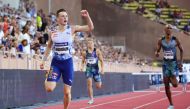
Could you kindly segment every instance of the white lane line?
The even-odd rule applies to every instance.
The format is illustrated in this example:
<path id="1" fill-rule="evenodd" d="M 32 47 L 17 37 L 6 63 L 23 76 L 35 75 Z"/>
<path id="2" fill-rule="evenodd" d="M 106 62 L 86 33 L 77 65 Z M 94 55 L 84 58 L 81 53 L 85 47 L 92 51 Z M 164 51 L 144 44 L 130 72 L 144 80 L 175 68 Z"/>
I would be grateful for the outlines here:
<path id="1" fill-rule="evenodd" d="M 121 99 L 111 101 L 99 104 L 85 107 L 79 109 L 86 109 L 100 106 L 109 104 L 122 101 L 129 100 L 142 97 L 149 95 L 155 94 L 157 93 L 149 93 L 147 94 L 140 95 L 133 97 L 132 97 Z"/>
<path id="2" fill-rule="evenodd" d="M 137 107 L 133 108 L 134 109 L 138 109 L 143 107 L 149 105 L 162 101 L 166 99 L 167 99 L 167 97 L 163 97 L 165 98 L 162 98 L 158 100 L 152 102 L 146 103 L 148 104 L 141 105 Z M 183 94 L 183 92 L 173 95 L 173 97 Z"/>

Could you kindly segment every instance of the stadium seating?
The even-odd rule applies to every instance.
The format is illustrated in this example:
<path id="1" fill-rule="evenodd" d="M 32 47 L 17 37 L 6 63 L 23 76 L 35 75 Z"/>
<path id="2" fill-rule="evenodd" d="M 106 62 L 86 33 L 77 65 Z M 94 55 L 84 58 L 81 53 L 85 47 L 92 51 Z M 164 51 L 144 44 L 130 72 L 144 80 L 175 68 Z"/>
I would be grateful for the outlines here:
<path id="1" fill-rule="evenodd" d="M 124 3 L 122 6 L 123 9 L 129 10 L 133 12 L 135 12 L 138 7 L 141 6 L 145 7 L 146 9 L 147 14 L 143 14 L 143 16 L 150 19 L 151 20 L 155 20 L 156 18 L 155 9 L 156 11 L 156 1 L 150 0 L 140 0 L 139 2 L 135 1 L 128 3 Z M 170 5 L 170 8 L 162 8 L 161 11 L 162 11 L 160 17 L 161 20 L 165 21 L 165 23 L 173 24 L 175 20 L 175 19 L 170 17 L 169 14 L 171 10 L 171 12 L 176 11 L 182 11 L 183 15 L 183 16 L 180 20 L 180 22 L 178 26 L 177 24 L 177 28 L 182 29 L 183 29 L 185 25 L 187 25 L 190 18 L 190 12 L 185 9 L 179 8 L 178 6 L 174 5 Z M 107 0 L 105 1 L 112 2 L 116 2 L 113 0 Z M 116 0 L 116 1 L 118 4 L 120 0 Z"/>

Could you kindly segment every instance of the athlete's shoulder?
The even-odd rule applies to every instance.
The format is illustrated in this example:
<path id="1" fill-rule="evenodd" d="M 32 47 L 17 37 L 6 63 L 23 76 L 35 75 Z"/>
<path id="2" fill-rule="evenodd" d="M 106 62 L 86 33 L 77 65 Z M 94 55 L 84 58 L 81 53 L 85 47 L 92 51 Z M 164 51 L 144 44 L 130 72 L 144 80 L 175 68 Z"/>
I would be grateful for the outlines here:
<path id="1" fill-rule="evenodd" d="M 161 44 L 161 42 L 166 38 L 163 36 L 158 39 L 158 43 Z"/>
<path id="2" fill-rule="evenodd" d="M 100 51 L 100 49 L 98 48 L 94 48 L 94 51 Z"/>
<path id="3" fill-rule="evenodd" d="M 85 53 L 85 55 L 88 51 L 88 49 L 82 49 L 81 53 Z"/>
<path id="4" fill-rule="evenodd" d="M 179 46 L 180 44 L 180 42 L 178 38 L 173 36 L 173 40 L 175 40 L 175 41 Z"/>
<path id="5" fill-rule="evenodd" d="M 163 42 L 164 38 L 163 36 L 159 38 L 157 42 L 157 43 L 159 46 L 162 45 L 162 40 Z"/>
<path id="6" fill-rule="evenodd" d="M 101 50 L 99 48 L 95 48 L 95 50 L 97 54 L 101 53 Z"/>
<path id="7" fill-rule="evenodd" d="M 82 56 L 86 56 L 87 52 L 87 50 L 83 50 L 81 53 Z"/>
<path id="8" fill-rule="evenodd" d="M 172 37 L 173 40 L 177 40 L 177 37 L 173 36 Z"/>
<path id="9" fill-rule="evenodd" d="M 165 38 L 165 36 L 163 36 L 159 39 L 162 40 L 166 39 Z"/>

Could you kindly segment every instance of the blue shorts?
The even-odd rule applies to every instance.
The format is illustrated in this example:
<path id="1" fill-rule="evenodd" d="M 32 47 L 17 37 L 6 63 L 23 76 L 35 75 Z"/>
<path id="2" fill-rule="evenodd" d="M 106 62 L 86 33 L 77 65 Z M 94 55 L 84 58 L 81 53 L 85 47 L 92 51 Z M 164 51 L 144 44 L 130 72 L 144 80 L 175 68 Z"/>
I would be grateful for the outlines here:
<path id="1" fill-rule="evenodd" d="M 62 75 L 63 82 L 68 85 L 71 86 L 72 86 L 73 78 L 74 69 L 73 66 L 73 62 L 72 58 L 71 58 L 64 60 L 60 60 L 56 58 L 53 58 L 52 61 L 49 75 L 48 76 L 47 81 L 53 81 L 58 82 L 58 81 Z"/>
<path id="2" fill-rule="evenodd" d="M 90 67 L 86 67 L 86 72 L 85 73 L 87 80 L 89 78 L 93 78 L 95 82 L 101 82 L 102 80 L 101 81 L 101 76 L 99 72 L 99 69 L 98 68 Z"/>
<path id="3" fill-rule="evenodd" d="M 163 72 L 163 76 L 165 77 L 178 76 L 178 66 L 177 61 L 164 61 L 162 67 Z"/>

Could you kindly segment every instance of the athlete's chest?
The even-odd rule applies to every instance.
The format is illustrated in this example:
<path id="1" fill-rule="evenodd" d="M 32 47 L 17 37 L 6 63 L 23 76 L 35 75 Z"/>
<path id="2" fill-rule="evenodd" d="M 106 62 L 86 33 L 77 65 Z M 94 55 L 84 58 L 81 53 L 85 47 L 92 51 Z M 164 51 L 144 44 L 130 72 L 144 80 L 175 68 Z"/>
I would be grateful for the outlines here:
<path id="1" fill-rule="evenodd" d="M 93 53 L 88 53 L 88 51 L 86 57 L 87 59 L 92 58 L 97 58 L 97 55 L 95 51 L 91 52 Z"/>
<path id="2" fill-rule="evenodd" d="M 163 49 L 172 49 L 176 47 L 176 41 L 175 40 L 165 41 L 167 40 L 162 40 L 162 45 Z"/>
<path id="3" fill-rule="evenodd" d="M 88 64 L 96 64 L 98 60 L 97 56 L 95 52 L 91 53 L 87 53 L 86 60 Z"/>
<path id="4" fill-rule="evenodd" d="M 61 32 L 56 32 L 52 33 L 52 36 L 51 37 L 53 42 L 56 43 L 60 43 L 65 42 L 72 43 L 73 40 L 71 31 L 65 30 L 67 31 Z"/>

